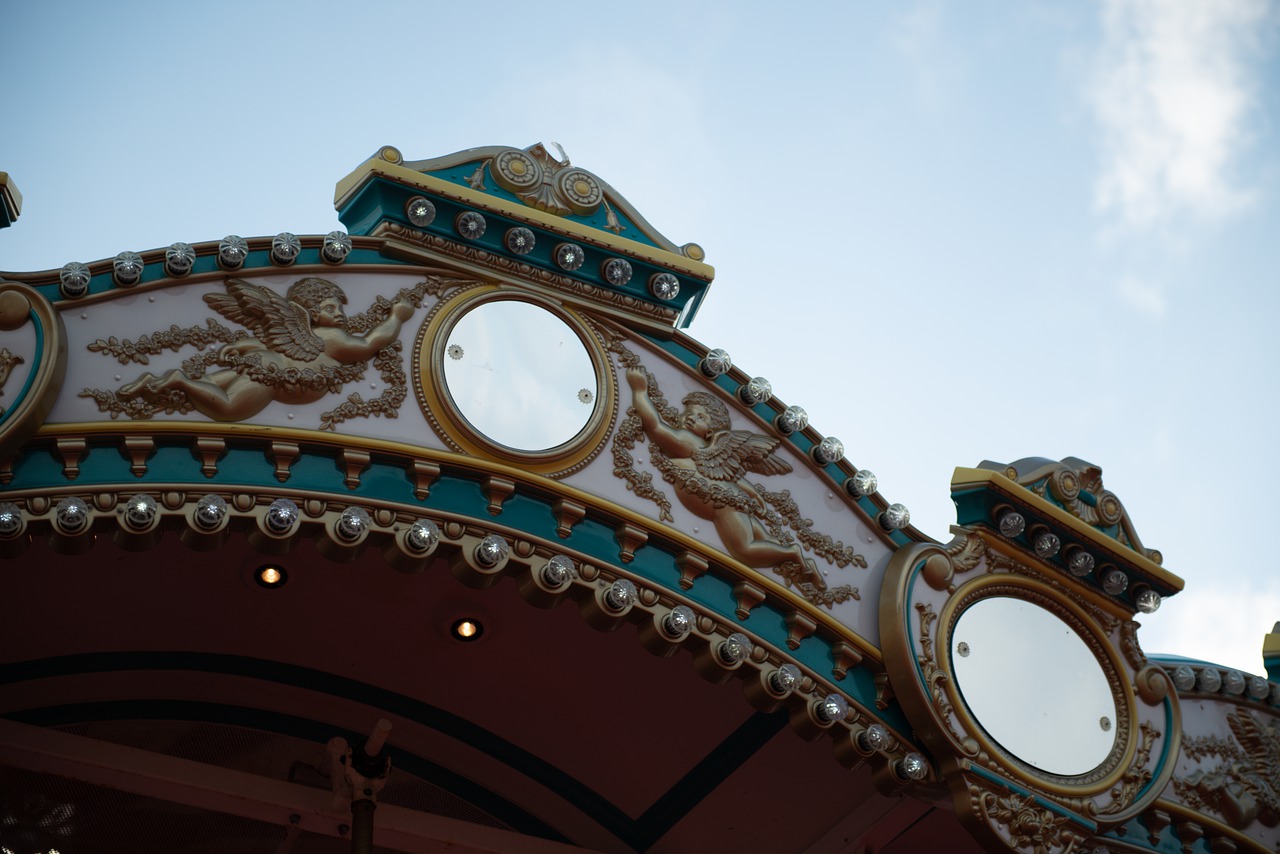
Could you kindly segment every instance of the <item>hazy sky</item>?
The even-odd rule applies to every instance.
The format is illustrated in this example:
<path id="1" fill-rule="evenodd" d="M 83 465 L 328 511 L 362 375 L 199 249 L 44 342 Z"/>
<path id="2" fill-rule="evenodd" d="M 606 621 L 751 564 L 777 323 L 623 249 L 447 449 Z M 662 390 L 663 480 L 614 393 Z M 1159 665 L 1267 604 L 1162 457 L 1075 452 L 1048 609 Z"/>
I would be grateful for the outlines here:
<path id="1" fill-rule="evenodd" d="M 1275 423 L 1280 344 L 1273 328 L 1280 303 L 1280 4 L 1263 0 L 1051 2 L 846 2 L 783 7 L 740 1 L 702 4 L 496 3 L 217 3 L 3 3 L 0 16 L 6 83 L 0 90 L 0 162 L 26 197 L 20 222 L 0 234 L 0 271 L 35 271 L 183 241 L 333 230 L 333 184 L 386 143 L 416 160 L 484 144 L 562 143 L 574 163 L 601 175 L 674 242 L 701 242 L 718 276 L 690 334 L 729 351 L 743 370 L 768 377 L 782 401 L 805 406 L 816 429 L 844 440 L 851 463 L 877 472 L 884 496 L 908 505 L 919 528 L 944 541 L 954 517 L 948 490 L 952 467 L 1031 456 L 1079 456 L 1099 464 L 1145 540 L 1188 585 L 1143 623 L 1147 652 L 1176 652 L 1262 673 L 1260 641 L 1280 614 L 1271 485 L 1280 469 Z"/>

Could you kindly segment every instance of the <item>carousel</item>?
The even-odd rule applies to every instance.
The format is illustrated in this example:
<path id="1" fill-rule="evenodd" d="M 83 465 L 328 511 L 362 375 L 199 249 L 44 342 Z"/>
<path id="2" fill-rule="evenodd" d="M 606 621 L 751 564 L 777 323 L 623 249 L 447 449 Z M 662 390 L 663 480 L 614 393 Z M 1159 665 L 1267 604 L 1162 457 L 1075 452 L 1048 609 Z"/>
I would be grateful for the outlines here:
<path id="1" fill-rule="evenodd" d="M 1280 845 L 1280 685 L 1195 659 L 1145 655 L 1136 619 L 1182 589 L 1093 464 L 1077 458 L 966 462 L 950 481 L 958 518 L 946 543 L 913 528 L 906 508 L 881 496 L 875 477 L 757 377 L 685 334 L 714 278 L 700 245 L 672 243 L 604 180 L 547 146 L 479 148 L 415 162 L 388 145 L 336 184 L 335 205 L 346 231 L 188 242 L 40 272 L 0 272 L 0 552 L 5 608 L 0 630 L 0 854 L 184 852 L 869 852 L 1276 852 Z M 22 196 L 0 172 L 0 227 L 17 221 Z M 1280 635 L 1267 635 L 1264 656 L 1280 679 Z"/>

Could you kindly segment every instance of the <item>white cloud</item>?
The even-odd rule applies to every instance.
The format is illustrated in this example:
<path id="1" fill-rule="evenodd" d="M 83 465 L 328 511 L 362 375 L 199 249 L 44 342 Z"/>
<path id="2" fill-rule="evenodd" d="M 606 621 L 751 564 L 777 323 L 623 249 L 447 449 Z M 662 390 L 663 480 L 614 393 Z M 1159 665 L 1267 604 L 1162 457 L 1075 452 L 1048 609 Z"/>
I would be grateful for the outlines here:
<path id="1" fill-rule="evenodd" d="M 1120 297 L 1134 309 L 1153 318 L 1162 318 L 1167 312 L 1167 301 L 1162 287 L 1157 284 L 1145 281 L 1129 276 L 1124 276 L 1119 280 L 1117 287 Z"/>
<path id="2" fill-rule="evenodd" d="M 1180 0 L 1102 0 L 1103 39 L 1087 96 L 1102 130 L 1103 168 L 1095 190 L 1099 209 L 1118 215 L 1127 226 L 1149 226 L 1182 214 L 1209 219 L 1225 217 L 1250 202 L 1251 192 L 1232 172 L 1247 143 L 1247 123 L 1256 106 L 1255 63 L 1263 30 L 1271 15 L 1266 0 L 1215 0 L 1211 3 Z"/>
<path id="3" fill-rule="evenodd" d="M 1264 638 L 1280 617 L 1280 589 L 1271 583 L 1257 584 L 1248 579 L 1232 578 L 1230 585 L 1213 586 L 1211 580 L 1202 577 L 1199 584 L 1193 585 L 1188 581 L 1187 590 L 1168 600 L 1157 613 L 1139 620 L 1143 625 L 1139 640 L 1145 653 L 1182 655 L 1260 675 L 1265 673 L 1261 652 Z"/>

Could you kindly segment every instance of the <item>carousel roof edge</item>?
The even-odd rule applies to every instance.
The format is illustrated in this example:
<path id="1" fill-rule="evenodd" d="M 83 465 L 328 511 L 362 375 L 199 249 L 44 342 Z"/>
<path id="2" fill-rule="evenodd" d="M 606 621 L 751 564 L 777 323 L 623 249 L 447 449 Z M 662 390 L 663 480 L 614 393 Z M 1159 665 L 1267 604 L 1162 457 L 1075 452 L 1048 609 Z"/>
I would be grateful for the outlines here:
<path id="1" fill-rule="evenodd" d="M 1036 552 L 1033 540 L 1041 530 L 1057 538 L 1051 553 L 1038 557 L 1084 585 L 1105 587 L 1107 573 L 1116 568 L 1125 575 L 1125 587 L 1117 592 L 1106 591 L 1110 597 L 1135 597 L 1138 590 L 1148 585 L 1161 596 L 1170 596 L 1184 589 L 1184 580 L 1160 566 L 1160 552 L 1142 549 L 1117 498 L 1102 489 L 1100 477 L 1090 482 L 1098 492 L 1084 497 L 1088 487 L 1072 481 L 1074 457 L 1060 463 L 1035 468 L 1036 480 L 1023 473 L 1025 459 L 1009 466 L 985 461 L 980 468 L 956 467 L 950 486 L 960 525 L 983 524 L 1023 547 Z M 1001 518 L 1011 511 L 1023 519 L 1007 532 L 1002 529 Z M 1077 553 L 1086 554 L 1087 562 L 1077 565 L 1072 561 Z"/>
<path id="2" fill-rule="evenodd" d="M 593 174 L 552 157 L 541 144 L 524 149 L 495 146 L 476 148 L 429 160 L 405 161 L 397 148 L 386 146 L 337 183 L 334 199 L 335 209 L 344 210 L 366 184 L 379 177 L 398 183 L 438 193 L 476 207 L 558 231 L 607 248 L 623 252 L 710 282 L 715 269 L 706 263 L 703 248 L 694 242 L 678 246 L 660 233 L 613 187 Z M 571 179 L 580 179 L 585 193 L 547 189 L 547 184 L 525 187 L 510 180 L 510 166 L 517 165 L 541 169 L 539 161 L 559 173 L 558 185 L 572 184 Z M 507 169 L 499 167 L 499 158 L 506 155 Z"/>

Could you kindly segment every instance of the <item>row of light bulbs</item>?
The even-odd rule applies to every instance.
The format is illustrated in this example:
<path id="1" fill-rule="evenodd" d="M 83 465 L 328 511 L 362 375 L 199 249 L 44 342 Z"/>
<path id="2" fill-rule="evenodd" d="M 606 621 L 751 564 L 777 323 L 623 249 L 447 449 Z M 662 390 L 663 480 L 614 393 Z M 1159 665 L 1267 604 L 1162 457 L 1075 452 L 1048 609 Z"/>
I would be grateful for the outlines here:
<path id="1" fill-rule="evenodd" d="M 765 377 L 753 377 L 737 388 L 737 398 L 752 408 L 773 398 L 772 384 Z M 779 432 L 788 436 L 804 430 L 809 424 L 808 414 L 801 406 L 791 405 L 775 416 L 772 423 Z M 838 438 L 827 436 L 810 448 L 810 456 L 818 466 L 824 467 L 844 460 L 844 444 Z M 855 499 L 878 492 L 878 480 L 870 470 L 860 469 L 843 481 L 846 492 Z M 717 348 L 710 351 L 699 361 L 699 368 L 706 377 L 714 379 L 728 372 L 734 366 L 731 357 L 725 350 Z M 910 513 L 903 504 L 893 503 L 878 514 L 877 521 L 882 529 L 889 532 L 906 528 L 910 523 Z"/>
<path id="2" fill-rule="evenodd" d="M 83 535 L 90 529 L 93 514 L 88 504 L 79 496 L 66 496 L 53 508 L 54 528 L 64 536 Z M 120 506 L 120 525 L 136 534 L 152 530 L 159 521 L 159 505 L 151 494 L 139 493 Z M 504 569 L 512 552 L 509 542 L 499 534 L 488 534 L 476 544 L 471 555 L 475 568 L 484 575 L 496 575 Z M 600 590 L 597 602 L 611 619 L 622 619 L 641 599 L 635 582 L 619 577 Z M 551 594 L 564 592 L 580 575 L 572 558 L 555 554 L 534 572 L 539 587 Z M 441 527 L 430 519 L 417 519 L 407 527 L 399 541 L 401 548 L 415 557 L 428 558 L 441 542 Z M 262 517 L 263 528 L 275 537 L 285 538 L 296 532 L 302 515 L 297 503 L 287 498 L 277 498 L 268 505 Z M 196 503 L 189 520 L 196 529 L 211 533 L 223 528 L 231 513 L 227 501 L 213 493 L 204 495 Z M 343 510 L 333 523 L 331 531 L 338 541 L 357 544 L 375 524 L 368 510 L 353 505 Z M 697 614 L 689 605 L 678 605 L 654 621 L 665 641 L 678 644 L 691 634 L 697 622 Z M 725 669 L 734 669 L 753 655 L 754 643 L 744 632 L 733 632 L 713 646 L 714 657 Z M 811 713 L 820 726 L 828 727 L 847 719 L 850 707 L 846 697 L 833 691 L 812 702 Z M 803 675 L 797 666 L 786 662 L 765 678 L 771 695 L 778 700 L 785 699 L 799 687 Z M 895 745 L 884 726 L 874 723 L 856 735 L 858 749 L 868 755 L 890 751 Z M 11 502 L 0 502 L 0 540 L 19 537 L 26 527 L 21 508 Z M 893 760 L 893 770 L 904 782 L 923 779 L 928 773 L 927 761 L 915 752 Z M 283 574 L 263 586 L 274 587 L 283 582 Z"/>
<path id="3" fill-rule="evenodd" d="M 488 223 L 484 215 L 476 211 L 463 211 L 454 217 L 454 230 L 462 238 L 472 241 L 480 239 L 488 230 Z M 581 268 L 586 259 L 586 253 L 582 246 L 571 242 L 560 242 L 554 247 L 551 254 L 556 266 L 567 272 L 574 272 Z M 532 252 L 537 242 L 535 233 L 525 226 L 513 226 L 503 234 L 503 246 L 515 255 L 524 256 Z M 425 228 L 435 221 L 437 212 L 434 203 L 422 196 L 414 196 L 407 201 L 405 207 L 406 216 L 415 227 Z M 627 259 L 614 257 L 602 262 L 600 268 L 601 277 L 613 287 L 621 287 L 629 283 L 633 275 L 633 267 Z M 651 274 L 647 284 L 650 294 L 662 301 L 675 299 L 680 293 L 679 279 L 668 271 Z"/>
<path id="4" fill-rule="evenodd" d="M 85 263 L 72 261 L 64 265 L 59 272 L 60 293 L 67 299 L 77 299 L 87 295 L 92 275 L 90 268 Z M 142 255 L 133 251 L 124 251 L 115 256 L 112 265 L 112 280 L 118 286 L 128 288 L 138 284 L 146 267 Z M 219 242 L 216 258 L 220 269 L 231 273 L 243 267 L 249 252 L 248 241 L 237 235 L 228 235 Z M 166 275 L 172 278 L 181 278 L 189 274 L 193 268 L 197 257 L 194 247 L 184 242 L 175 242 L 165 250 L 164 268 Z M 292 265 L 301 254 L 301 238 L 289 232 L 281 232 L 272 239 L 270 257 L 273 264 L 284 267 Z M 354 245 L 349 235 L 336 230 L 325 235 L 320 252 L 321 260 L 333 265 L 343 264 Z"/>
<path id="5" fill-rule="evenodd" d="M 1051 560 L 1061 553 L 1068 570 L 1077 578 L 1085 578 L 1095 571 L 1096 558 L 1081 546 L 1071 543 L 1064 549 L 1060 538 L 1044 525 L 1032 525 L 1029 534 L 1029 540 L 1036 555 L 1043 560 Z M 998 531 L 1007 538 L 1016 539 L 1027 531 L 1027 519 L 1020 511 L 1006 507 L 996 508 L 995 514 Z M 1128 590 L 1130 583 L 1129 575 L 1115 566 L 1104 566 L 1097 572 L 1097 580 L 1108 595 L 1118 598 Z M 1160 594 L 1148 586 L 1142 585 L 1133 590 L 1133 601 L 1139 611 L 1149 614 L 1158 610 L 1162 602 Z"/>
<path id="6" fill-rule="evenodd" d="M 1184 664 L 1173 668 L 1170 674 L 1176 688 L 1182 693 L 1224 694 L 1235 697 L 1245 696 L 1259 702 L 1268 701 L 1273 705 L 1280 705 L 1280 684 L 1275 684 L 1260 676 L 1244 674 L 1234 669 L 1220 669 L 1213 666 L 1205 666 L 1198 668 Z"/>

